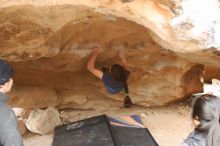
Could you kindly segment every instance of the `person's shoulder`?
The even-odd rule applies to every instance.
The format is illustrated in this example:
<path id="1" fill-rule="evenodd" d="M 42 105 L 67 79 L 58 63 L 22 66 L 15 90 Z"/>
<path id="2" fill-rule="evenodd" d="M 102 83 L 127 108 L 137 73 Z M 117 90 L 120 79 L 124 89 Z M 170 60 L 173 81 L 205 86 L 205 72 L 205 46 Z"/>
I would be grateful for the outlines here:
<path id="1" fill-rule="evenodd" d="M 199 143 L 195 141 L 193 142 L 185 142 L 182 144 L 180 145 L 183 146 L 202 146 L 200 145 L 199 144 Z"/>
<path id="2" fill-rule="evenodd" d="M 184 142 L 181 146 L 206 146 L 205 139 L 205 137 L 203 133 L 200 133 L 195 131 L 193 132 L 186 138 Z"/>
<path id="3" fill-rule="evenodd" d="M 107 67 L 103 67 L 102 70 L 103 73 L 102 80 L 109 80 L 110 79 L 110 75 L 109 70 Z"/>
<path id="4" fill-rule="evenodd" d="M 8 104 L 0 101 L 0 107 L 1 111 L 4 110 L 10 110 L 11 109 Z"/>
<path id="5" fill-rule="evenodd" d="M 187 143 L 183 143 L 179 146 L 191 146 Z"/>

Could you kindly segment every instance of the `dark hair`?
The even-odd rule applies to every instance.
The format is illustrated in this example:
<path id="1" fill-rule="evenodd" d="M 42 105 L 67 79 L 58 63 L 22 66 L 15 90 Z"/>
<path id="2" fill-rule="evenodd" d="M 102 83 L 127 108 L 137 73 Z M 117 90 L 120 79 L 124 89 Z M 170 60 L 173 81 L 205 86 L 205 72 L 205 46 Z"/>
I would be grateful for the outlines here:
<path id="1" fill-rule="evenodd" d="M 0 59 L 0 85 L 4 85 L 5 83 L 9 81 L 10 77 L 11 79 L 13 75 L 13 69 L 11 65 L 7 62 L 4 60 Z"/>
<path id="2" fill-rule="evenodd" d="M 206 146 L 220 146 L 220 125 L 219 121 L 220 115 L 220 99 L 217 97 L 213 95 L 207 94 L 203 94 L 205 95 L 202 95 L 195 100 L 192 113 L 192 117 L 194 118 L 198 117 L 198 119 L 200 122 L 200 123 L 196 128 L 195 130 L 202 133 L 205 133 L 206 142 Z"/>
<path id="3" fill-rule="evenodd" d="M 112 78 L 119 82 L 123 84 L 125 93 L 125 97 L 129 97 L 128 95 L 129 93 L 127 81 L 128 75 L 128 71 L 124 69 L 121 65 L 117 64 L 113 64 L 115 65 L 112 65 L 111 70 L 111 74 Z"/>

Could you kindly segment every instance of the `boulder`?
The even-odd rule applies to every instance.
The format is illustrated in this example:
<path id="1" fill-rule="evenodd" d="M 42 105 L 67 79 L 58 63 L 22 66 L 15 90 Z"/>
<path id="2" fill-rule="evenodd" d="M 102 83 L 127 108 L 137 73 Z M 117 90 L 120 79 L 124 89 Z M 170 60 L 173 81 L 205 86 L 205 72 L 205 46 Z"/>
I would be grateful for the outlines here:
<path id="1" fill-rule="evenodd" d="M 55 127 L 62 123 L 60 119 L 58 110 L 52 107 L 50 107 L 45 110 L 40 109 L 36 109 L 31 112 L 25 124 L 28 129 L 29 130 L 34 133 L 37 133 L 43 135 L 47 134 L 53 131 Z"/>

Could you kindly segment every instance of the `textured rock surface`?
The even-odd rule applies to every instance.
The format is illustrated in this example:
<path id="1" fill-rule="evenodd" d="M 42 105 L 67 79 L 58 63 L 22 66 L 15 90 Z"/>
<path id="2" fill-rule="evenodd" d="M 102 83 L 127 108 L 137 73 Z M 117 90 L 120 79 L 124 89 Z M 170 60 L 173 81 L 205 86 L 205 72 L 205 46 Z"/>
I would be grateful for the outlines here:
<path id="1" fill-rule="evenodd" d="M 6 59 L 12 63 L 15 69 L 15 83 L 17 84 L 14 88 L 10 104 L 16 107 L 21 107 L 26 108 L 56 106 L 59 108 L 67 108 L 94 109 L 101 110 L 112 107 L 119 108 L 122 104 L 123 97 L 120 95 L 112 96 L 107 94 L 101 82 L 87 72 L 85 67 L 89 57 L 92 48 L 95 46 L 101 47 L 103 51 L 97 59 L 97 67 L 100 68 L 105 65 L 110 65 L 119 61 L 116 55 L 118 46 L 124 46 L 126 54 L 132 73 L 129 79 L 129 86 L 131 97 L 136 104 L 145 106 L 156 105 L 163 105 L 182 98 L 186 97 L 192 93 L 202 91 L 202 84 L 200 81 L 203 77 L 203 65 L 197 65 L 198 63 L 215 67 L 219 67 L 220 60 L 218 50 L 214 48 L 207 49 L 207 46 L 217 46 L 208 44 L 204 41 L 206 37 L 201 38 L 202 34 L 198 34 L 198 38 L 191 36 L 191 27 L 186 33 L 187 26 L 184 19 L 177 20 L 177 16 L 182 14 L 178 9 L 184 10 L 182 3 L 174 2 L 167 0 L 136 0 L 132 1 L 112 0 L 96 1 L 92 0 L 80 1 L 82 0 L 73 1 L 67 0 L 63 1 L 57 0 L 38 1 L 28 0 L 22 0 L 18 2 L 9 0 L 0 2 L 0 57 Z M 190 26 L 193 21 L 190 21 Z"/>
<path id="2" fill-rule="evenodd" d="M 16 116 L 23 119 L 27 119 L 29 115 L 32 110 L 33 109 L 16 108 L 13 108 L 13 112 L 14 111 Z"/>
<path id="3" fill-rule="evenodd" d="M 45 110 L 37 109 L 36 109 L 31 112 L 25 124 L 30 131 L 34 133 L 42 134 L 47 134 L 52 131 L 53 131 L 54 128 L 61 123 L 59 116 L 58 110 L 54 108 L 50 107 Z"/>
<path id="4" fill-rule="evenodd" d="M 56 106 L 58 103 L 58 99 L 57 95 L 55 91 L 49 88 L 41 87 L 37 86 L 33 86 L 29 85 L 30 86 L 15 86 L 11 92 L 9 94 L 11 98 L 9 102 L 13 107 L 21 107 L 27 109 L 40 108 L 44 108 L 50 106 Z"/>
<path id="5" fill-rule="evenodd" d="M 25 125 L 23 121 L 24 120 L 18 120 L 18 127 L 21 134 L 21 135 L 25 134 L 27 130 Z"/>
<path id="6" fill-rule="evenodd" d="M 216 79 L 220 80 L 220 68 L 212 67 L 210 66 L 206 66 L 205 69 L 206 74 L 205 75 L 205 81 L 206 81 L 210 83 L 211 83 L 211 81 L 213 78 Z"/>

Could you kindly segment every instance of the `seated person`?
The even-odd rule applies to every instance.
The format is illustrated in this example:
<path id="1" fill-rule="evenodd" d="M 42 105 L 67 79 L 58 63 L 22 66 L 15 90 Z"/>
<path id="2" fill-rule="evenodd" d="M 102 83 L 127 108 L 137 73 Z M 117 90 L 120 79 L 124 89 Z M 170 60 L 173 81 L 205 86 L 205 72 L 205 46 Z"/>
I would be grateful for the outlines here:
<path id="1" fill-rule="evenodd" d="M 113 94 L 120 93 L 118 92 L 124 91 L 125 96 L 124 103 L 124 107 L 130 107 L 131 104 L 132 106 L 132 102 L 129 96 L 129 94 L 127 80 L 130 73 L 127 69 L 128 67 L 127 61 L 125 57 L 124 50 L 120 50 L 118 54 L 122 61 L 123 66 L 116 64 L 112 65 L 108 70 L 108 68 L 104 68 L 101 70 L 95 68 L 95 62 L 97 57 L 100 52 L 100 49 L 98 48 L 94 48 L 93 50 L 90 58 L 87 65 L 87 69 L 94 75 L 103 81 L 103 82 L 108 93 Z"/>
<path id="2" fill-rule="evenodd" d="M 203 94 L 205 95 L 201 95 L 197 98 L 195 100 L 193 108 L 192 115 L 193 123 L 195 127 L 195 130 L 189 135 L 181 146 L 220 146 L 220 125 L 219 121 L 220 113 L 220 99 L 217 97 L 213 95 L 207 94 Z"/>

